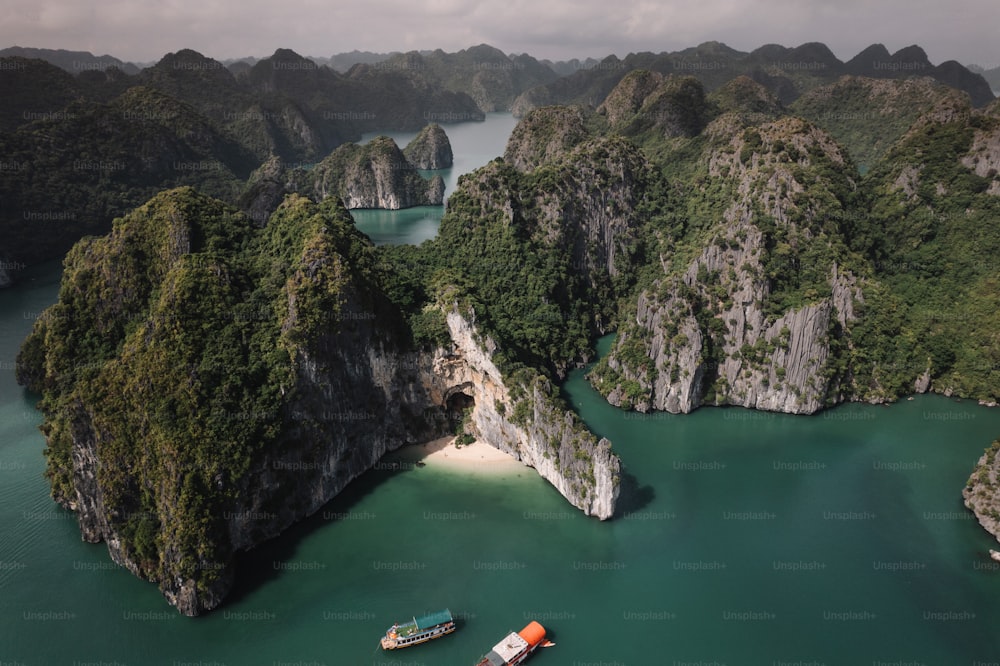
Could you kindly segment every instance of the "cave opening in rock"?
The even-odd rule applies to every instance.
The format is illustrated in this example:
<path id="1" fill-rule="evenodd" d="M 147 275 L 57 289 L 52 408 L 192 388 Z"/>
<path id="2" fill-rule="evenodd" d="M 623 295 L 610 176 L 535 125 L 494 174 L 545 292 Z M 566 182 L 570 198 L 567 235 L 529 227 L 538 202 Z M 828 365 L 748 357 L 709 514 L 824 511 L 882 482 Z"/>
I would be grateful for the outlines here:
<path id="1" fill-rule="evenodd" d="M 476 402 L 471 394 L 471 385 L 461 385 L 453 388 L 448 394 L 445 400 L 445 412 L 449 422 L 450 431 L 463 440 L 463 442 L 467 442 L 474 438 L 470 416 Z"/>

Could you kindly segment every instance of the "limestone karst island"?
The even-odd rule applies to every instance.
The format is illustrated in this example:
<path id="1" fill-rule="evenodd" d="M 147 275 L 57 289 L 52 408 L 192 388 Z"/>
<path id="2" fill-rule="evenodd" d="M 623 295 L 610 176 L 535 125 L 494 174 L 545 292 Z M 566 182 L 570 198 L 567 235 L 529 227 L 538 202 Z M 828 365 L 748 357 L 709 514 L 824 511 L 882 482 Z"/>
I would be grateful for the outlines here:
<path id="1" fill-rule="evenodd" d="M 996 69 L 932 61 L 922 48 L 874 45 L 843 61 L 821 42 L 743 50 L 708 41 L 685 50 L 558 62 L 481 45 L 458 51 L 358 52 L 316 59 L 282 47 L 266 57 L 224 61 L 184 48 L 142 65 L 91 53 L 15 47 L 0 51 L 0 307 L 4 334 L 0 482 L 9 511 L 0 531 L 0 622 L 17 634 L 0 663 L 398 663 L 395 649 L 419 663 L 542 664 L 988 664 L 1000 653 L 995 627 L 1000 618 L 1000 277 L 1000 107 Z"/>

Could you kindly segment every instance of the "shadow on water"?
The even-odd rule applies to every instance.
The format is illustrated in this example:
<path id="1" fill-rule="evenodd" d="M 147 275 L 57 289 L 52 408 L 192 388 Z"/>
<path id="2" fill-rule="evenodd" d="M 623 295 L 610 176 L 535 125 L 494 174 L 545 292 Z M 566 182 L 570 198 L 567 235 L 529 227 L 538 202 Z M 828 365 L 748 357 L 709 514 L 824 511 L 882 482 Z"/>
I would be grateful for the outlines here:
<path id="1" fill-rule="evenodd" d="M 620 518 L 641 510 L 652 503 L 655 498 L 655 489 L 650 485 L 641 485 L 634 475 L 623 469 L 621 473 L 620 484 L 620 492 L 614 518 Z"/>
<path id="2" fill-rule="evenodd" d="M 345 488 L 313 514 L 292 525 L 277 536 L 256 546 L 251 550 L 238 553 L 235 559 L 237 576 L 234 586 L 222 605 L 228 607 L 239 603 L 253 594 L 256 590 L 285 573 L 278 564 L 292 560 L 302 541 L 329 524 L 342 520 L 349 520 L 352 509 L 361 501 L 391 479 L 401 474 L 418 472 L 423 463 L 403 459 L 391 454 L 378 461 L 374 467 L 347 484 Z"/>

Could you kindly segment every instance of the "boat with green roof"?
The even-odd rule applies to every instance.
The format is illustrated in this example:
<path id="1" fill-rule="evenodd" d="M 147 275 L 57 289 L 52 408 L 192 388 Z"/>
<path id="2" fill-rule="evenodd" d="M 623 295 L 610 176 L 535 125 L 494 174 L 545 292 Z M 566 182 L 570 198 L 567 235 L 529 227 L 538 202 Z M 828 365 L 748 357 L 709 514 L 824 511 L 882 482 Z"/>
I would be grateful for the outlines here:
<path id="1" fill-rule="evenodd" d="M 444 610 L 420 616 L 414 616 L 410 621 L 403 623 L 396 623 L 386 631 L 386 635 L 379 640 L 384 650 L 389 650 L 407 647 L 441 637 L 454 631 L 456 627 L 455 621 L 449 609 Z"/>

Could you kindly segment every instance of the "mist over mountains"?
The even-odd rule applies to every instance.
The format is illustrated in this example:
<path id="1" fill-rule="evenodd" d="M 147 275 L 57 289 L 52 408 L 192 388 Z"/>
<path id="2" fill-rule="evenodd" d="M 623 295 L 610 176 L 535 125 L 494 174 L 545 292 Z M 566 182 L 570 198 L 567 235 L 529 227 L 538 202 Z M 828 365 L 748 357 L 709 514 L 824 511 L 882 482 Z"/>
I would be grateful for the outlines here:
<path id="1" fill-rule="evenodd" d="M 825 44 L 814 42 L 791 48 L 775 44 L 765 45 L 751 52 L 738 51 L 718 42 L 706 42 L 694 47 L 672 52 L 648 52 L 630 53 L 621 60 L 614 54 L 599 59 L 591 57 L 563 61 L 537 60 L 526 54 L 508 54 L 503 56 L 512 62 L 520 58 L 531 58 L 561 78 L 582 70 L 593 70 L 603 63 L 606 69 L 610 63 L 621 62 L 626 70 L 651 57 L 668 63 L 678 71 L 694 75 L 703 72 L 741 69 L 748 74 L 758 70 L 812 71 L 818 78 L 828 78 L 846 74 L 891 78 L 920 75 L 943 79 L 955 77 L 951 84 L 969 91 L 978 106 L 985 102 L 975 98 L 983 93 L 979 82 L 961 70 L 980 75 L 994 91 L 1000 88 L 1000 67 L 986 68 L 975 64 L 961 65 L 955 61 L 947 61 L 936 66 L 931 64 L 923 49 L 915 45 L 891 53 L 881 44 L 873 44 L 846 62 L 839 60 Z M 21 57 L 42 59 L 74 74 L 89 70 L 104 70 L 115 66 L 129 75 L 156 64 L 125 62 L 111 55 L 96 56 L 89 52 L 14 46 L 0 49 L 0 57 Z M 469 55 L 475 57 L 484 50 L 501 51 L 485 44 L 447 55 L 441 49 L 404 52 L 398 51 L 376 52 L 355 50 L 324 56 L 306 56 L 307 60 L 345 74 L 357 64 L 375 65 L 413 54 L 426 58 Z M 220 60 L 235 73 L 246 70 L 265 58 L 248 56 Z"/>

